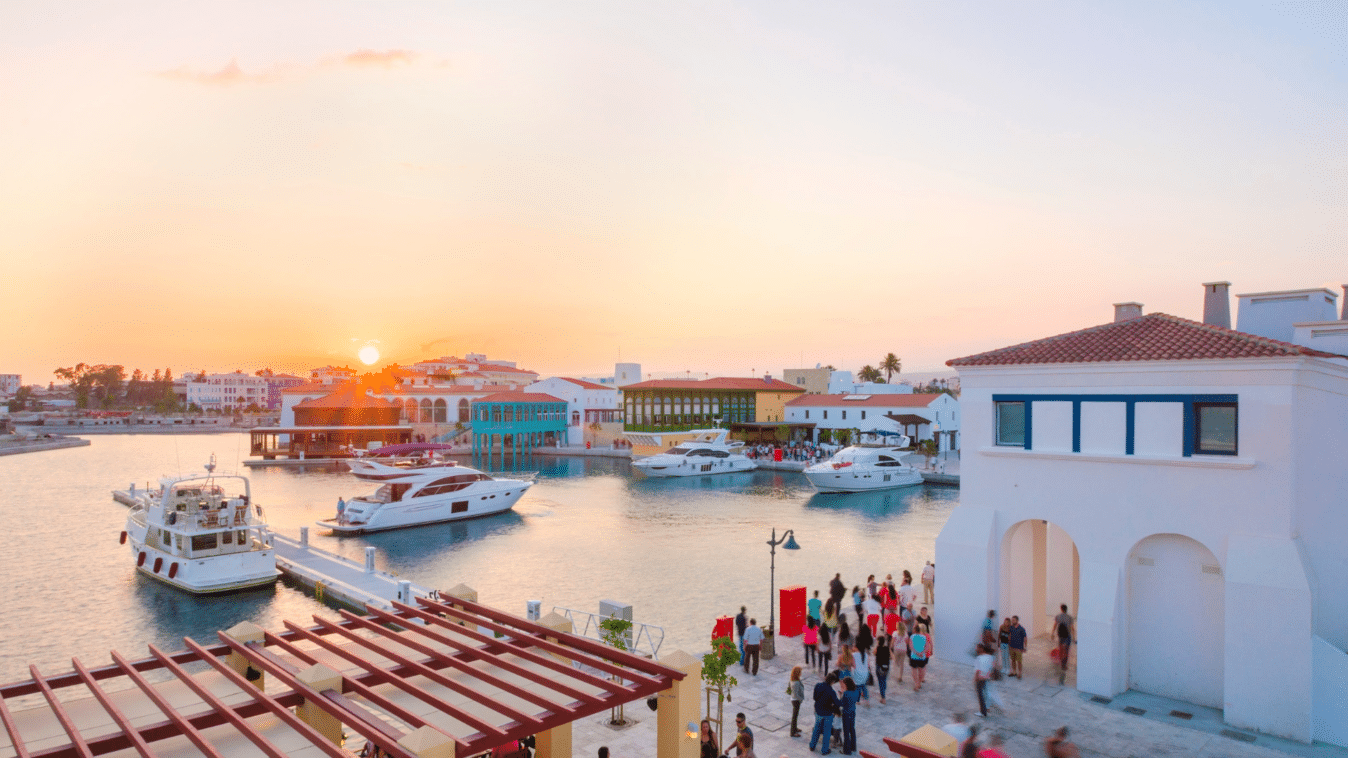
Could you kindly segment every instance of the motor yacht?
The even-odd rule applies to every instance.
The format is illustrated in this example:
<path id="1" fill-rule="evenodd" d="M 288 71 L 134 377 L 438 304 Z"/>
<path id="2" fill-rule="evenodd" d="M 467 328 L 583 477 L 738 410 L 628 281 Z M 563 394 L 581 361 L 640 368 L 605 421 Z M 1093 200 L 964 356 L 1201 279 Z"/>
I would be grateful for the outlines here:
<path id="1" fill-rule="evenodd" d="M 278 576 L 271 535 L 260 506 L 252 502 L 249 479 L 241 475 L 215 474 L 215 459 L 213 455 L 204 474 L 161 479 L 161 490 L 151 493 L 142 491 L 131 505 L 121 542 L 130 544 L 138 572 L 192 594 L 212 594 L 230 592 L 273 583 Z"/>
<path id="2" fill-rule="evenodd" d="M 729 441 L 729 431 L 721 429 L 693 430 L 694 438 L 679 444 L 664 452 L 633 461 L 632 467 L 646 476 L 654 478 L 705 475 L 751 471 L 757 468 L 757 464 L 742 453 L 743 441 Z"/>
<path id="3" fill-rule="evenodd" d="M 358 534 L 487 516 L 508 511 L 533 484 L 533 474 L 513 475 L 520 478 L 496 478 L 481 471 L 446 460 L 386 463 L 365 458 L 346 461 L 356 479 L 381 483 L 374 493 L 339 502 L 338 513 L 333 517 L 316 522 L 319 526 L 338 534 Z"/>
<path id="4" fill-rule="evenodd" d="M 907 453 L 907 437 L 902 444 L 897 446 L 881 445 L 857 445 L 844 448 L 825 461 L 806 467 L 803 472 L 809 481 L 822 493 L 848 493 L 901 487 L 923 483 L 921 473 L 904 463 L 901 458 Z"/>

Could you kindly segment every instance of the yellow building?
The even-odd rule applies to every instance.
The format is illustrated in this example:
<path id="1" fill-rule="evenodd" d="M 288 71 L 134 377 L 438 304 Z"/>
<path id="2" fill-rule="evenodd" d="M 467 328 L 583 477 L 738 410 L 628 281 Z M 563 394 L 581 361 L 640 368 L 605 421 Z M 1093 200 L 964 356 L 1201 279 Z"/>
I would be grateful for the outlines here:
<path id="1" fill-rule="evenodd" d="M 787 403 L 804 393 L 804 389 L 770 377 L 756 378 L 735 378 L 719 377 L 705 380 L 655 380 L 628 385 L 623 388 L 625 431 L 637 455 L 659 452 L 691 437 L 688 431 L 715 427 L 730 428 L 734 425 L 785 423 Z"/>

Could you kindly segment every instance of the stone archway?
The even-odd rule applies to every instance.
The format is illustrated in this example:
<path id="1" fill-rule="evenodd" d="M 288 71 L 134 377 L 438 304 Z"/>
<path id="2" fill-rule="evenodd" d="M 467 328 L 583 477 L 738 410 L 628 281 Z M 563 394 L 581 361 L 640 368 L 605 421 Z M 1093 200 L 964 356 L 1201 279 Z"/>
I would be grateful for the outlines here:
<path id="1" fill-rule="evenodd" d="M 1129 688 L 1214 708 L 1224 707 L 1224 579 L 1221 565 L 1209 549 L 1193 539 L 1177 534 L 1156 534 L 1139 541 L 1129 553 L 1127 571 L 1128 615 L 1127 643 Z M 1253 642 L 1264 638 L 1251 621 L 1249 654 L 1257 658 L 1277 658 L 1278 651 Z M 1272 659 L 1258 665 L 1275 665 Z"/>
<path id="2" fill-rule="evenodd" d="M 1001 548 L 1000 595 L 1002 608 L 998 608 L 997 624 L 1006 616 L 1019 616 L 1021 624 L 1028 630 L 1033 648 L 1043 648 L 1044 656 L 1053 645 L 1054 619 L 1060 611 L 1060 606 L 1066 604 L 1074 618 L 1079 611 L 1080 559 L 1075 542 L 1062 527 L 1042 519 L 1030 519 L 1013 524 L 1004 534 Z M 1075 650 L 1069 658 L 1076 658 Z"/>

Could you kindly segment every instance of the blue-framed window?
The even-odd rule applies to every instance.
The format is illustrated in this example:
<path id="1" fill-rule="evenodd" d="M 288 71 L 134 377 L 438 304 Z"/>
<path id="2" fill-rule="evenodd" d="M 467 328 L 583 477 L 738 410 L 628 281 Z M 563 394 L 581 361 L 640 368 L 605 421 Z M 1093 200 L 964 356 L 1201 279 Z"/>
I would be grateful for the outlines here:
<path id="1" fill-rule="evenodd" d="M 1233 402 L 1211 403 L 1193 403 L 1195 421 L 1193 454 L 1212 455 L 1227 455 L 1234 456 L 1238 454 L 1238 405 Z"/>
<path id="2" fill-rule="evenodd" d="M 1025 447 L 1025 409 L 1026 403 L 1022 401 L 1002 401 L 995 403 L 996 413 L 996 444 L 1000 446 L 1008 446 Z"/>

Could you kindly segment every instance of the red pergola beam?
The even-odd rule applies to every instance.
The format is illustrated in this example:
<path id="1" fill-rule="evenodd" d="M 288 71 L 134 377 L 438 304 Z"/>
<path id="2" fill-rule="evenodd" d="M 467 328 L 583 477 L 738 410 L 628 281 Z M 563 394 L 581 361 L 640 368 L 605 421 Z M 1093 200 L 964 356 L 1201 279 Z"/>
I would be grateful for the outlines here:
<path id="1" fill-rule="evenodd" d="M 10 739 L 11 743 L 14 747 L 17 758 L 31 758 L 19 734 L 17 727 L 12 717 L 8 708 L 4 702 L 4 698 L 0 696 L 0 721 L 2 721 Z"/>
<path id="2" fill-rule="evenodd" d="M 173 722 L 178 729 L 178 733 L 184 736 L 203 753 L 211 758 L 223 758 L 219 752 L 181 715 L 167 701 L 150 683 L 123 658 L 116 651 L 112 651 L 111 656 L 117 664 L 122 667 L 128 676 L 169 720 Z"/>
<path id="3" fill-rule="evenodd" d="M 153 754 L 147 743 L 130 721 L 102 690 L 77 657 L 72 659 L 72 665 L 76 673 L 121 730 L 123 735 L 127 738 L 143 758 L 151 758 Z"/>
<path id="4" fill-rule="evenodd" d="M 58 721 L 70 738 L 72 744 L 81 755 L 87 758 L 93 758 L 88 745 L 66 712 L 60 701 L 56 698 L 52 689 L 41 676 L 35 665 L 30 665 L 29 670 L 32 678 L 39 688 Z"/>
<path id="5" fill-rule="evenodd" d="M 411 648 L 449 667 L 490 683 L 520 698 L 556 712 L 571 714 L 575 709 L 544 697 L 530 690 L 499 679 L 495 679 L 467 663 L 474 659 L 492 661 L 494 665 L 508 672 L 533 680 L 535 673 L 524 667 L 500 657 L 481 654 L 463 656 L 464 660 L 460 660 L 457 654 L 446 654 L 409 637 L 413 632 L 441 644 L 447 645 L 462 653 L 466 648 L 433 631 L 430 627 L 417 624 L 403 624 L 408 632 L 393 639 L 396 644 Z M 603 703 L 601 699 L 560 682 L 540 681 L 539 685 L 581 702 Z M 384 630 L 381 626 L 368 619 L 357 617 L 347 611 L 340 611 L 343 617 L 347 617 L 356 625 L 369 630 Z M 380 611 L 376 616 L 390 623 L 398 617 Z"/>

